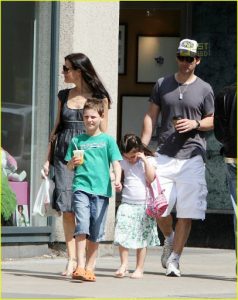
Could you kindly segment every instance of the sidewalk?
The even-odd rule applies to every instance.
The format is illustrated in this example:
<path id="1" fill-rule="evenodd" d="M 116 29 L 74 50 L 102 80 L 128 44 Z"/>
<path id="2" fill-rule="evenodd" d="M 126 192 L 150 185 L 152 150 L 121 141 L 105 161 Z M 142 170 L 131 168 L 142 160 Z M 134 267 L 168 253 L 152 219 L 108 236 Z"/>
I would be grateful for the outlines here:
<path id="1" fill-rule="evenodd" d="M 160 258 L 162 247 L 149 250 L 146 260 L 144 278 L 139 280 L 127 278 L 119 279 L 112 277 L 119 264 L 119 259 L 118 255 L 101 257 L 97 258 L 97 266 L 96 271 L 97 281 L 93 283 L 77 281 L 60 276 L 59 273 L 64 269 L 65 263 L 65 258 L 54 257 L 50 258 L 49 256 L 37 258 L 23 259 L 2 262 L 2 298 L 109 298 L 214 298 L 236 298 L 235 254 L 235 250 L 208 249 L 202 248 L 185 248 L 180 264 L 182 277 L 178 278 L 164 276 L 164 270 L 160 264 Z M 130 257 L 129 269 L 133 270 L 135 263 L 135 257 L 134 253 Z"/>

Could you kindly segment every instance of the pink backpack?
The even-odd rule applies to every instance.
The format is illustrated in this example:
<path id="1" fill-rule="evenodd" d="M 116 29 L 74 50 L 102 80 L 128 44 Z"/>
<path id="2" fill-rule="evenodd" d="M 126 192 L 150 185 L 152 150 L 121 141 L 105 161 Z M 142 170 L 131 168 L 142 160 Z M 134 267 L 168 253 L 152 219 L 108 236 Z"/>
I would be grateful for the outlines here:
<path id="1" fill-rule="evenodd" d="M 146 211 L 147 215 L 148 215 L 153 218 L 157 218 L 161 216 L 164 213 L 168 206 L 168 203 L 164 194 L 164 190 L 161 189 L 160 183 L 158 178 L 157 175 L 152 183 L 147 185 L 147 190 Z"/>

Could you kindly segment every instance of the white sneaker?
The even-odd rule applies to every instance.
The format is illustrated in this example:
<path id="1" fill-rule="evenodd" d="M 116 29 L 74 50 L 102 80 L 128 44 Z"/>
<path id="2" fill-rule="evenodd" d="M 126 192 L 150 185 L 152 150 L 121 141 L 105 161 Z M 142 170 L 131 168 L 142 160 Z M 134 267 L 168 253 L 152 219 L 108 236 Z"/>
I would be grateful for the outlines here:
<path id="1" fill-rule="evenodd" d="M 167 265 L 166 276 L 175 277 L 181 277 L 181 273 L 179 269 L 179 265 L 178 263 L 173 261 L 174 262 L 171 262 L 167 263 Z"/>
<path id="2" fill-rule="evenodd" d="M 168 240 L 166 238 L 164 241 L 163 252 L 161 258 L 161 263 L 164 269 L 165 267 L 166 269 L 166 264 L 168 260 L 168 259 L 171 254 L 173 250 L 173 242 L 166 241 Z"/>

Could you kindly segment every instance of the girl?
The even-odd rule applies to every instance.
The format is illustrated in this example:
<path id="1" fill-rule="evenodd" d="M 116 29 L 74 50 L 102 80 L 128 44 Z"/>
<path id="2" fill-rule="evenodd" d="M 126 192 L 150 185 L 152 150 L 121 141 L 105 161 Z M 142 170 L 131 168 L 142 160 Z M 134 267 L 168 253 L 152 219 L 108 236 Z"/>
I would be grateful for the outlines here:
<path id="1" fill-rule="evenodd" d="M 155 163 L 152 152 L 142 144 L 140 138 L 133 134 L 126 134 L 121 143 L 121 151 L 124 159 L 121 162 L 124 178 L 124 186 L 122 192 L 122 200 L 117 212 L 114 245 L 119 245 L 119 249 L 121 264 L 115 275 L 117 278 L 121 278 L 128 274 L 128 255 L 129 249 L 137 249 L 137 255 L 136 268 L 131 277 L 136 279 L 144 277 L 143 276 L 144 263 L 146 254 L 146 248 L 149 246 L 158 246 L 160 243 L 158 236 L 156 220 L 149 217 L 146 213 L 146 182 L 151 183 L 155 177 Z"/>

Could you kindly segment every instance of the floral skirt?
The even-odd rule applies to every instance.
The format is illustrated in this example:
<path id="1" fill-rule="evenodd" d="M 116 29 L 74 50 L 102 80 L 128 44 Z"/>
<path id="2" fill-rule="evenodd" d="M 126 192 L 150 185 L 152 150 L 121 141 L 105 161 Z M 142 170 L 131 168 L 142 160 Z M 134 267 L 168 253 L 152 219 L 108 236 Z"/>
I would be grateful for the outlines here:
<path id="1" fill-rule="evenodd" d="M 158 236 L 157 225 L 156 220 L 150 217 L 146 213 L 146 205 L 135 205 L 123 203 L 119 207 L 117 212 L 116 221 L 115 233 L 114 240 L 114 244 L 123 246 L 125 248 L 133 249 L 137 249 L 151 246 L 159 246 L 160 242 Z"/>

